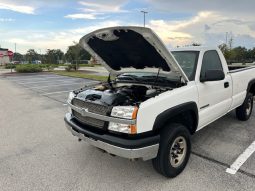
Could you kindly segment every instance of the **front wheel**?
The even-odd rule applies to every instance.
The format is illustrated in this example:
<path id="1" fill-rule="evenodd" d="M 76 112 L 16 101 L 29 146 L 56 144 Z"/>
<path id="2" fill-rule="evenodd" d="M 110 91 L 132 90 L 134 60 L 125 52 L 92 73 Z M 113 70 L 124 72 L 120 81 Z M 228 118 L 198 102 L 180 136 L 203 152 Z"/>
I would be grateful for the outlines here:
<path id="1" fill-rule="evenodd" d="M 156 158 L 152 160 L 153 167 L 154 167 L 156 171 L 165 176 L 171 178 L 175 177 L 181 173 L 184 169 L 185 168 L 190 156 L 191 148 L 190 134 L 187 128 L 184 126 L 180 124 L 170 124 L 169 126 L 165 127 L 161 133 L 159 150 Z"/>
<path id="2" fill-rule="evenodd" d="M 236 115 L 239 120 L 243 121 L 247 121 L 250 117 L 252 113 L 253 107 L 253 95 L 252 93 L 248 93 L 243 104 L 239 107 L 236 110 Z"/>

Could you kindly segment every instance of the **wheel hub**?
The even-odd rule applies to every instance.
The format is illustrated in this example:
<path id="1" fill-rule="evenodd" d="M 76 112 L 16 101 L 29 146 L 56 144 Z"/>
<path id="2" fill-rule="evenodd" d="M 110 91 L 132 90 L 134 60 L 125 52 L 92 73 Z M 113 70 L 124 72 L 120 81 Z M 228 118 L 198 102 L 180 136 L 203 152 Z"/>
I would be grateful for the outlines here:
<path id="1" fill-rule="evenodd" d="M 187 143 L 185 138 L 181 136 L 180 136 L 176 138 L 173 143 L 170 150 L 170 162 L 173 167 L 179 167 L 183 162 L 185 158 L 187 150 Z"/>
<path id="2" fill-rule="evenodd" d="M 252 107 L 252 98 L 249 98 L 248 101 L 246 110 L 246 114 L 249 115 L 250 115 Z"/>

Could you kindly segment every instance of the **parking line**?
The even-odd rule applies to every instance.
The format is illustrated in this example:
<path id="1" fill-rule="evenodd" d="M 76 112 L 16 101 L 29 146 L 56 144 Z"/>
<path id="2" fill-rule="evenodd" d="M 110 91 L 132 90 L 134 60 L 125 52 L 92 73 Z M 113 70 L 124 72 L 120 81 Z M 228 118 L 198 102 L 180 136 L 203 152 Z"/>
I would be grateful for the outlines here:
<path id="1" fill-rule="evenodd" d="M 34 78 L 30 78 L 16 79 L 12 79 L 9 81 L 25 81 L 38 80 L 49 79 L 53 79 L 62 78 L 60 79 L 65 78 L 69 78 L 67 77 L 63 77 L 57 76 L 55 77 L 48 77 Z"/>
<path id="2" fill-rule="evenodd" d="M 43 94 L 39 94 L 42 96 L 54 94 L 65 93 L 73 91 L 74 90 L 66 90 L 68 91 L 64 91 L 52 92 Z"/>
<path id="3" fill-rule="evenodd" d="M 231 168 L 227 168 L 226 171 L 227 173 L 232 174 L 234 175 L 247 160 L 255 151 L 255 141 L 242 153 L 230 167 Z"/>
<path id="4" fill-rule="evenodd" d="M 68 80 L 70 79 L 63 78 L 59 78 L 49 79 L 46 78 L 42 79 L 38 80 L 40 79 L 33 79 L 24 81 L 26 80 L 16 80 L 11 82 L 20 83 L 28 83 L 33 82 L 37 81 L 35 82 L 48 81 L 63 80 Z"/>
<path id="5" fill-rule="evenodd" d="M 21 85 L 34 84 L 42 83 L 46 83 L 50 82 L 48 83 L 57 82 L 73 82 L 77 81 L 77 79 L 73 79 L 67 80 L 61 79 L 63 80 L 46 81 L 48 80 L 44 81 L 31 82 L 23 83 L 17 83 L 17 84 Z"/>
<path id="6" fill-rule="evenodd" d="M 51 75 L 44 74 L 38 75 L 40 74 L 29 74 L 31 75 L 27 75 L 13 76 L 8 76 L 9 79 L 14 79 L 14 78 L 18 79 L 23 77 L 27 78 L 28 77 L 41 76 L 56 76 L 58 75 L 50 74 Z"/>
<path id="7" fill-rule="evenodd" d="M 60 76 L 50 76 L 52 77 L 47 76 L 43 76 L 41 77 L 37 78 L 39 77 L 24 78 L 8 78 L 8 80 L 13 81 L 27 81 L 36 79 L 37 80 L 44 79 L 48 79 L 46 78 L 51 79 L 62 77 Z"/>
<path id="8" fill-rule="evenodd" d="M 68 90 L 62 91 L 52 92 L 41 94 L 40 95 L 42 96 L 54 94 L 64 93 L 73 91 L 74 89 L 70 90 Z M 91 82 L 84 87 L 88 87 L 92 85 L 93 86 L 99 83 L 97 82 L 98 83 Z"/>
<path id="9" fill-rule="evenodd" d="M 56 87 L 60 86 L 75 85 L 83 85 L 83 81 L 82 83 L 78 83 L 72 82 L 73 83 L 59 84 L 55 84 L 46 86 L 42 86 L 30 87 L 25 88 L 28 89 L 42 89 L 50 87 L 53 87 L 58 86 Z M 85 81 L 84 83 L 86 83 Z"/>

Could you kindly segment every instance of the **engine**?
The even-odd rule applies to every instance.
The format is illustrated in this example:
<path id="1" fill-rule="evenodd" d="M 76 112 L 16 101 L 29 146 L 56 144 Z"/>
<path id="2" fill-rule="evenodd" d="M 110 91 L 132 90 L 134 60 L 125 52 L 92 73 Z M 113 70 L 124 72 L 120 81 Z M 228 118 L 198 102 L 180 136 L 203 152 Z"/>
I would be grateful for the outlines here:
<path id="1" fill-rule="evenodd" d="M 145 86 L 132 85 L 130 86 L 112 87 L 102 86 L 98 86 L 94 88 L 85 90 L 78 93 L 77 98 L 78 98 L 85 101 L 90 101 L 101 104 L 110 106 L 114 106 L 137 105 L 146 100 L 159 94 L 163 90 L 155 89 L 149 89 L 149 88 Z"/>

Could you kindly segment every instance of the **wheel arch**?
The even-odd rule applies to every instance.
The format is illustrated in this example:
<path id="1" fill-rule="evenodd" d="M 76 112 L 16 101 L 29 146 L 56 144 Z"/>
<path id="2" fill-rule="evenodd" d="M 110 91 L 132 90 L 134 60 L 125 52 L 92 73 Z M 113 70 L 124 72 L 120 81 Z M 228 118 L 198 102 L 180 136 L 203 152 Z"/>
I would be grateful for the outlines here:
<path id="1" fill-rule="evenodd" d="M 198 124 L 199 119 L 198 110 L 197 104 L 194 102 L 187 102 L 168 109 L 159 114 L 156 118 L 154 122 L 153 129 L 155 131 L 159 131 L 168 124 L 171 123 L 180 123 L 187 127 L 191 134 L 193 134 L 196 132 Z"/>
<path id="2" fill-rule="evenodd" d="M 254 79 L 250 81 L 248 85 L 247 92 L 249 92 L 253 94 L 254 96 L 255 94 L 255 79 Z"/>

